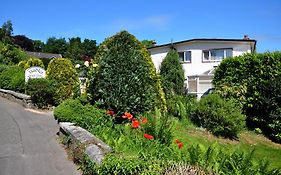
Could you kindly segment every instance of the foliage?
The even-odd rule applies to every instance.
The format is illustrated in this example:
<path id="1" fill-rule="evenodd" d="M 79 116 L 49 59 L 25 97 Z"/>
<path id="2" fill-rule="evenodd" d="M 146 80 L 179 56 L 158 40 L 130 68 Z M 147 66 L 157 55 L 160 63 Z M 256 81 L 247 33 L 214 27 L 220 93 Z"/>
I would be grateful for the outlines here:
<path id="1" fill-rule="evenodd" d="M 52 105 L 53 103 L 53 95 L 54 91 L 53 82 L 49 80 L 42 78 L 36 78 L 34 79 L 30 79 L 26 85 L 26 93 L 29 95 L 31 95 L 32 100 L 39 108 L 48 107 L 48 105 Z"/>
<path id="2" fill-rule="evenodd" d="M 1 42 L 8 43 L 12 43 L 12 37 L 11 37 L 13 33 L 13 28 L 11 20 L 7 20 L 9 21 L 4 22 L 1 28 L 0 29 L 0 42 L 3 41 Z"/>
<path id="3" fill-rule="evenodd" d="M 28 58 L 27 54 L 20 49 L 13 46 L 14 45 L 9 44 L 5 44 L 0 42 L 0 63 L 9 65 L 18 64 L 19 62 Z"/>
<path id="4" fill-rule="evenodd" d="M 35 58 L 28 58 L 30 59 L 19 62 L 18 66 L 24 69 L 27 69 L 31 67 L 36 66 L 40 67 L 44 69 L 45 67 L 41 59 Z"/>
<path id="5" fill-rule="evenodd" d="M 127 111 L 131 111 L 135 114 L 150 110 L 157 106 L 165 111 L 166 106 L 164 94 L 161 87 L 160 81 L 148 52 L 140 42 L 132 35 L 125 31 L 123 31 L 107 39 L 100 45 L 95 58 L 95 62 L 98 66 L 93 74 L 89 77 L 90 85 L 89 90 L 95 100 L 99 100 L 105 108 L 112 109 L 118 113 L 122 114 Z"/>
<path id="6" fill-rule="evenodd" d="M 179 61 L 179 56 L 177 52 L 178 51 L 171 49 L 168 53 L 161 64 L 160 71 L 161 78 L 163 86 L 164 92 L 167 94 L 181 94 L 183 93 L 184 83 L 185 78 L 184 75 L 184 71 Z"/>
<path id="7" fill-rule="evenodd" d="M 191 115 L 194 111 L 196 107 L 197 103 L 196 98 L 190 95 L 168 95 L 167 98 L 167 109 L 169 114 L 182 120 L 187 119 L 188 121 Z"/>
<path id="8" fill-rule="evenodd" d="M 48 38 L 46 43 L 43 49 L 43 52 L 50 53 L 62 54 L 65 53 L 65 52 L 67 48 L 67 43 L 65 39 L 66 38 L 59 38 L 52 37 Z"/>
<path id="9" fill-rule="evenodd" d="M 0 72 L 0 88 L 7 89 L 19 92 L 24 92 L 25 86 L 25 77 L 24 70 L 21 68 L 17 66 L 5 66 L 7 67 L 2 67 L 2 72 Z"/>
<path id="10" fill-rule="evenodd" d="M 156 45 L 156 41 L 154 40 L 142 40 L 141 43 L 147 48 L 148 48 L 152 47 Z"/>
<path id="11" fill-rule="evenodd" d="M 236 138 L 239 131 L 243 130 L 245 120 L 245 116 L 241 114 L 241 110 L 236 105 L 233 101 L 226 101 L 222 99 L 219 95 L 215 94 L 211 94 L 201 99 L 194 113 L 191 118 L 197 125 L 202 126 L 206 128 L 213 133 L 213 134 L 232 138 Z"/>
<path id="12" fill-rule="evenodd" d="M 52 60 L 49 64 L 46 73 L 46 78 L 54 81 L 55 92 L 54 93 L 54 101 L 55 105 L 61 104 L 60 103 L 64 100 L 74 97 L 79 93 L 79 82 L 77 73 L 75 69 L 70 60 L 63 58 L 55 58 L 57 59 L 52 59 Z"/>
<path id="13" fill-rule="evenodd" d="M 33 40 L 34 52 L 42 52 L 44 48 L 45 45 L 44 42 L 43 42 L 39 40 Z"/>
<path id="14" fill-rule="evenodd" d="M 277 110 L 277 107 L 281 105 L 279 94 L 280 94 L 280 86 L 274 85 L 275 82 L 278 82 L 277 78 L 281 77 L 281 53 L 277 52 L 267 53 L 259 54 L 247 54 L 229 59 L 223 60 L 216 70 L 213 82 L 215 86 L 217 93 L 228 99 L 234 98 L 235 100 L 240 102 L 241 106 L 243 106 L 244 111 L 247 116 L 247 125 L 252 128 L 260 128 L 263 132 L 265 134 L 269 136 L 273 136 L 273 139 L 277 140 L 279 139 L 274 137 L 272 132 L 277 132 L 268 126 L 280 123 L 280 117 L 276 120 L 271 120 L 270 114 Z"/>
<path id="15" fill-rule="evenodd" d="M 24 35 L 16 35 L 14 36 L 13 37 L 13 43 L 16 45 L 20 46 L 20 48 L 24 49 L 22 50 L 30 51 L 34 51 L 34 48 L 33 41 Z"/>

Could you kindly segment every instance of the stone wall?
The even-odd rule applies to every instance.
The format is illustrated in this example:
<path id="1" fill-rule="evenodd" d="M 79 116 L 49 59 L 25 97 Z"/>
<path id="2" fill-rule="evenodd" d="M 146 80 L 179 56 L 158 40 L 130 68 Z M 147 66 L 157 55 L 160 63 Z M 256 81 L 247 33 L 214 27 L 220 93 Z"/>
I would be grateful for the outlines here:
<path id="1" fill-rule="evenodd" d="M 8 99 L 14 102 L 18 103 L 27 108 L 35 108 L 35 105 L 32 103 L 31 96 L 24 94 L 15 92 L 10 90 L 0 89 L 0 96 Z"/>

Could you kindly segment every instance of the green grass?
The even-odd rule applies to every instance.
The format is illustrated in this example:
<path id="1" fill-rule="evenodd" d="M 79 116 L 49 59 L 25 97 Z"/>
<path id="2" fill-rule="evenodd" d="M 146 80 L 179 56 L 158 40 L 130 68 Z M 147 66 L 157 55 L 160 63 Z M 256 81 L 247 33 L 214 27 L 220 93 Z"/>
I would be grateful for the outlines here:
<path id="1" fill-rule="evenodd" d="M 254 149 L 254 158 L 258 161 L 263 159 L 267 159 L 270 164 L 270 168 L 281 168 L 281 144 L 277 144 L 271 141 L 265 137 L 257 134 L 251 131 L 244 131 L 240 133 L 237 140 L 233 140 L 222 138 L 217 137 L 213 135 L 207 131 L 201 128 L 198 128 L 192 125 L 184 125 L 176 120 L 173 130 L 175 138 L 182 140 L 187 147 L 192 146 L 190 145 L 200 144 L 207 147 L 213 144 L 217 144 L 221 148 L 229 150 L 238 150 L 246 152 L 249 152 Z"/>

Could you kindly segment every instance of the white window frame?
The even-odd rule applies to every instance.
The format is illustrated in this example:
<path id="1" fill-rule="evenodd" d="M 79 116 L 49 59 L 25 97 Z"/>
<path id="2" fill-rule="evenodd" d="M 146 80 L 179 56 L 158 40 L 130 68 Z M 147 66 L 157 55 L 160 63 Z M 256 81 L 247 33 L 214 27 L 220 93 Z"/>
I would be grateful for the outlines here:
<path id="1" fill-rule="evenodd" d="M 227 50 L 231 50 L 232 54 L 233 57 L 233 48 L 218 48 L 220 49 L 216 49 L 204 50 L 202 52 L 202 62 L 221 62 L 225 57 L 226 59 L 226 57 L 227 53 L 226 55 Z M 222 59 L 213 59 L 212 55 L 211 57 L 211 52 L 214 51 L 220 51 L 218 50 L 223 50 L 224 54 Z M 204 53 L 208 52 L 208 61 L 206 58 L 205 60 Z"/>
<path id="2" fill-rule="evenodd" d="M 184 57 L 182 58 L 184 59 L 179 61 L 182 63 L 191 63 L 192 56 L 192 52 L 190 51 L 182 51 L 178 52 L 178 54 L 181 53 L 183 53 Z M 190 53 L 190 60 L 186 60 L 186 56 L 187 52 Z"/>

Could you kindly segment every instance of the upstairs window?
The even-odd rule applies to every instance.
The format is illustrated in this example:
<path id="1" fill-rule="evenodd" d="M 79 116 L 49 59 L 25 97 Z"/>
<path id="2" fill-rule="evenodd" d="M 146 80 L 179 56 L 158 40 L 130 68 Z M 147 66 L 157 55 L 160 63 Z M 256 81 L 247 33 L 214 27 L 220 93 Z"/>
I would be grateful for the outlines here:
<path id="1" fill-rule="evenodd" d="M 184 62 L 191 63 L 191 51 L 186 51 L 182 52 L 178 52 L 179 57 L 179 61 L 181 62 Z"/>
<path id="2" fill-rule="evenodd" d="M 220 61 L 225 58 L 230 57 L 234 56 L 233 55 L 233 49 L 213 49 L 211 50 L 204 50 L 203 53 L 203 62 L 207 62 Z"/>

